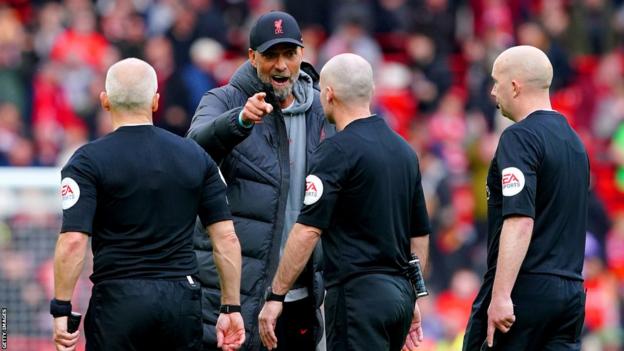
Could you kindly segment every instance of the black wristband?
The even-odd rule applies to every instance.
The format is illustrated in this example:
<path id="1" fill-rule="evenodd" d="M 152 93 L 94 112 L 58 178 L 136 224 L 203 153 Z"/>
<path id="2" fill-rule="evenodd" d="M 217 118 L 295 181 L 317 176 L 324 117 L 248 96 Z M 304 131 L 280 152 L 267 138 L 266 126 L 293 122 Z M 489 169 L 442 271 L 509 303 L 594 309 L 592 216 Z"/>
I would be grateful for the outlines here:
<path id="1" fill-rule="evenodd" d="M 241 311 L 241 306 L 239 305 L 229 305 L 225 304 L 227 305 L 221 305 L 219 311 L 221 313 L 225 314 L 236 313 L 240 313 Z"/>
<path id="2" fill-rule="evenodd" d="M 58 300 L 54 298 L 50 301 L 50 313 L 54 318 L 66 316 L 70 316 L 72 311 L 72 306 L 70 301 Z"/>
<path id="3" fill-rule="evenodd" d="M 266 292 L 265 297 L 265 301 L 271 301 L 284 302 L 286 295 L 281 295 L 273 293 L 271 286 L 270 285 Z"/>

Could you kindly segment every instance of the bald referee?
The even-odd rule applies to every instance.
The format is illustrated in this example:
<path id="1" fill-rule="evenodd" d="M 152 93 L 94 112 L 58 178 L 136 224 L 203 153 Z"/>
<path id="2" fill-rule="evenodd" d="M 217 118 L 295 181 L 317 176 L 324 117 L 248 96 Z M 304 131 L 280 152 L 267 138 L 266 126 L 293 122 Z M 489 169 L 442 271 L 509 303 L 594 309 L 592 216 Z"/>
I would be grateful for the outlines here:
<path id="1" fill-rule="evenodd" d="M 75 350 L 79 332 L 67 333 L 67 321 L 72 309 L 71 300 L 77 279 L 82 270 L 88 241 L 91 237 L 94 259 L 92 279 L 94 284 L 85 322 L 86 349 L 111 351 L 196 350 L 201 348 L 202 335 L 200 287 L 195 278 L 198 269 L 192 243 L 195 220 L 198 214 L 212 241 L 215 261 L 220 273 L 223 304 L 217 325 L 220 346 L 225 350 L 238 349 L 245 337 L 239 298 L 241 254 L 225 195 L 225 185 L 213 160 L 193 141 L 176 136 L 152 125 L 152 114 L 158 108 L 157 80 L 155 70 L 144 61 L 132 58 L 111 65 L 106 76 L 106 91 L 100 94 L 102 107 L 112 115 L 113 132 L 78 149 L 61 171 L 63 222 L 54 257 L 55 295 L 49 307 L 54 319 L 54 340 L 57 350 Z"/>
<path id="2" fill-rule="evenodd" d="M 503 132 L 487 178 L 488 226 L 488 242 L 487 269 L 482 287 L 474 303 L 470 320 L 465 335 L 463 350 L 581 350 L 580 335 L 583 326 L 585 297 L 581 272 L 583 266 L 589 180 L 589 162 L 584 146 L 564 116 L 550 108 L 549 89 L 553 75 L 553 69 L 546 55 L 537 48 L 529 46 L 517 46 L 504 51 L 494 62 L 492 77 L 494 81 L 492 93 L 503 115 L 516 123 Z"/>
<path id="3" fill-rule="evenodd" d="M 370 102 L 373 95 L 373 75 L 371 66 L 361 56 L 344 54 L 332 58 L 323 68 L 320 75 L 321 101 L 327 119 L 336 125 L 338 133 L 322 142 L 312 158 L 312 172 L 307 176 L 304 206 L 290 234 L 274 280 L 259 318 L 261 339 L 266 348 L 273 349 L 280 345 L 273 330 L 281 310 L 284 296 L 303 269 L 317 241 L 322 238 L 324 252 L 326 288 L 325 312 L 328 350 L 336 351 L 351 350 L 400 350 L 405 346 L 411 349 L 422 341 L 421 321 L 414 287 L 404 274 L 409 269 L 410 253 L 416 254 L 424 265 L 428 256 L 429 222 L 425 206 L 417 156 L 408 144 L 387 126 L 384 120 L 370 113 Z"/>

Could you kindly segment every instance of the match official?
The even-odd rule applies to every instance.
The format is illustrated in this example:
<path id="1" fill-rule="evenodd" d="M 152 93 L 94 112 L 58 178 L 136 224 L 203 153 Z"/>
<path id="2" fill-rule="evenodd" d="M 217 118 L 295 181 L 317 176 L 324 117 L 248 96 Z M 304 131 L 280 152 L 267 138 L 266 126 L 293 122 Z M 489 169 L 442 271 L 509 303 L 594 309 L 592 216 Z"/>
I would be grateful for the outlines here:
<path id="1" fill-rule="evenodd" d="M 536 47 L 518 46 L 506 50 L 495 60 L 492 72 L 494 83 L 492 93 L 502 114 L 516 123 L 503 132 L 487 178 L 488 224 L 488 268 L 480 291 L 474 303 L 462 350 L 581 350 L 580 337 L 584 319 L 585 296 L 581 272 L 583 267 L 589 181 L 589 161 L 583 144 L 563 115 L 551 109 L 549 89 L 553 76 L 553 69 L 546 55 Z"/>
<path id="2" fill-rule="evenodd" d="M 152 125 L 152 114 L 158 108 L 157 78 L 154 69 L 142 60 L 130 58 L 111 65 L 106 76 L 106 91 L 100 94 L 102 107 L 110 112 L 115 130 L 103 138 L 87 144 L 77 150 L 62 170 L 62 196 L 63 222 L 54 257 L 55 292 L 50 307 L 54 320 L 54 340 L 57 350 L 74 350 L 78 340 L 78 332 L 67 334 L 67 317 L 71 312 L 71 299 L 76 282 L 82 270 L 89 237 L 91 237 L 94 257 L 93 273 L 90 277 L 94 284 L 85 323 L 86 350 L 200 350 L 202 337 L 200 286 L 193 276 L 199 272 L 192 244 L 195 219 L 198 214 L 212 241 L 215 261 L 220 273 L 223 304 L 217 325 L 220 346 L 225 350 L 238 349 L 245 337 L 239 298 L 241 263 L 240 247 L 234 229 L 225 194 L 225 187 L 215 163 L 195 142 L 174 135 Z"/>
<path id="3" fill-rule="evenodd" d="M 279 342 L 273 329 L 282 310 L 285 294 L 303 269 L 318 240 L 322 237 L 324 251 L 326 288 L 325 312 L 328 350 L 400 350 L 405 346 L 411 348 L 422 341 L 422 331 L 414 286 L 406 276 L 410 269 L 410 254 L 415 253 L 424 265 L 427 259 L 430 228 L 425 205 L 417 156 L 408 144 L 386 125 L 381 118 L 370 114 L 370 102 L 374 91 L 372 67 L 362 57 L 352 54 L 342 54 L 331 59 L 322 70 L 320 79 L 321 101 L 327 119 L 336 125 L 338 133 L 322 142 L 311 160 L 311 173 L 307 176 L 304 206 L 290 234 L 275 277 L 259 317 L 260 336 L 264 345 L 269 349 L 278 348 Z"/>

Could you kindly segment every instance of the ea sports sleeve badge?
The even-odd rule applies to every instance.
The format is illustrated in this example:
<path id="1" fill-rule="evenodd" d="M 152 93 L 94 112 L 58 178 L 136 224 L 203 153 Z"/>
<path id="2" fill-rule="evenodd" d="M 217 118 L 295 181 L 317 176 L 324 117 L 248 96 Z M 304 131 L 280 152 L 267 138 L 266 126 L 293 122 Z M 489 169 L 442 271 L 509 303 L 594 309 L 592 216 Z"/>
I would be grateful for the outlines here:
<path id="1" fill-rule="evenodd" d="M 78 201 L 80 197 L 80 188 L 75 180 L 69 177 L 62 179 L 61 184 L 62 209 L 65 210 L 69 209 L 75 205 Z"/>
<path id="2" fill-rule="evenodd" d="M 502 170 L 501 176 L 501 180 L 502 192 L 503 196 L 513 196 L 519 194 L 523 189 L 525 185 L 525 177 L 522 171 L 515 167 L 509 167 Z"/>
<path id="3" fill-rule="evenodd" d="M 320 178 L 312 174 L 311 174 L 306 177 L 306 184 L 304 200 L 304 205 L 311 205 L 319 201 L 323 194 L 323 184 Z"/>

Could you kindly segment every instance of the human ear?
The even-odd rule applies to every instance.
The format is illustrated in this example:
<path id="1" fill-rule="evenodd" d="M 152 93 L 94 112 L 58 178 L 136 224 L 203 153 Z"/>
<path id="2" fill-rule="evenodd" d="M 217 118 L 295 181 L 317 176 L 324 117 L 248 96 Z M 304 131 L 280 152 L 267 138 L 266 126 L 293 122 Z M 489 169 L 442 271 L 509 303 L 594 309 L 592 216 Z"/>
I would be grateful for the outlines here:
<path id="1" fill-rule="evenodd" d="M 110 111 L 110 102 L 106 92 L 102 91 L 99 96 L 100 99 L 100 103 L 102 107 L 105 111 Z"/>
<path id="2" fill-rule="evenodd" d="M 256 52 L 250 48 L 248 50 L 248 56 L 249 60 L 253 67 L 256 67 Z"/>

